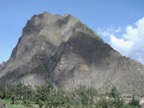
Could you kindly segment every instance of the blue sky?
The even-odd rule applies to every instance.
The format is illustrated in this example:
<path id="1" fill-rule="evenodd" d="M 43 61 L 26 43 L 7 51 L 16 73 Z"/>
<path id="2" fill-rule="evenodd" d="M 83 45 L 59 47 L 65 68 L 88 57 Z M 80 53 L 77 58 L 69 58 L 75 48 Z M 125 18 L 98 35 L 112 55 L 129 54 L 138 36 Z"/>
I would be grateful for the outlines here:
<path id="1" fill-rule="evenodd" d="M 1 0 L 0 3 L 0 62 L 8 60 L 12 51 L 12 50 L 15 46 L 18 40 L 18 39 L 22 34 L 22 30 L 26 23 L 34 14 L 38 14 L 47 11 L 53 14 L 63 14 L 61 15 L 68 13 L 73 15 L 79 19 L 88 26 L 96 32 L 108 43 L 113 47 L 124 55 L 139 61 L 144 64 L 144 52 L 143 48 L 144 44 L 144 32 L 143 34 L 144 29 L 143 24 L 144 26 L 144 8 L 143 3 L 144 5 L 144 0 Z"/>

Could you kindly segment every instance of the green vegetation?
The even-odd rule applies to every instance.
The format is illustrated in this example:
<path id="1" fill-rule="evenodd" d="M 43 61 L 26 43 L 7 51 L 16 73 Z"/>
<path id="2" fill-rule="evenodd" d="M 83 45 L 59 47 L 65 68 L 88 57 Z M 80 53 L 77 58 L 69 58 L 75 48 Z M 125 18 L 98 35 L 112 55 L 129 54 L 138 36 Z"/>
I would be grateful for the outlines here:
<path id="1" fill-rule="evenodd" d="M 123 101 L 120 97 L 120 95 L 118 91 L 115 87 L 112 88 L 110 92 L 107 96 L 99 95 L 95 89 L 96 88 L 91 87 L 81 86 L 77 87 L 74 91 L 68 92 L 64 91 L 61 89 L 57 89 L 49 82 L 45 83 L 47 84 L 34 88 L 36 89 L 32 89 L 30 86 L 26 86 L 20 83 L 18 84 L 10 84 L 5 86 L 1 85 L 0 86 L 0 98 L 4 101 L 2 102 L 6 103 L 7 108 L 53 108 L 51 107 L 56 108 L 140 108 L 139 103 L 140 102 L 133 97 L 132 101 L 129 104 L 125 105 Z"/>

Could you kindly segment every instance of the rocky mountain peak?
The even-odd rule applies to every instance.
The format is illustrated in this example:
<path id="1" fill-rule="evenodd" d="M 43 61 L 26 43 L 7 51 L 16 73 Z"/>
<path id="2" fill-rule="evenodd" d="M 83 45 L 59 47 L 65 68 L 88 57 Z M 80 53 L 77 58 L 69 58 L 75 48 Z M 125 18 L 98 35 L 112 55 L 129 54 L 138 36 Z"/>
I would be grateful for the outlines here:
<path id="1" fill-rule="evenodd" d="M 32 56 L 34 56 L 36 52 L 34 51 L 40 52 L 44 52 L 48 53 L 46 49 L 45 51 L 46 46 L 45 46 L 46 44 L 54 48 L 59 46 L 62 42 L 66 42 L 75 32 L 82 32 L 86 34 L 90 34 L 90 36 L 94 37 L 101 41 L 103 41 L 102 39 L 86 26 L 77 19 L 71 15 L 67 14 L 63 16 L 59 15 L 53 15 L 47 12 L 45 12 L 43 13 L 38 15 L 34 15 L 27 23 L 23 30 L 23 32 L 22 36 L 19 40 L 18 44 L 17 45 L 13 51 L 12 56 L 13 60 L 18 59 L 22 59 L 23 62 L 23 57 L 31 56 L 29 58 L 25 59 L 24 57 L 24 62 L 26 60 L 30 60 Z M 51 50 L 50 52 L 49 50 L 50 55 L 52 54 Z M 37 50 L 33 50 L 36 49 L 33 47 L 36 47 Z M 24 54 L 26 56 L 23 56 Z"/>
<path id="2" fill-rule="evenodd" d="M 144 79 L 144 66 L 141 64 L 128 58 L 121 56 L 121 54 L 114 50 L 111 46 L 106 43 L 94 32 L 79 20 L 71 15 L 67 14 L 62 16 L 57 14 L 53 15 L 47 12 L 38 15 L 34 15 L 27 23 L 23 29 L 23 33 L 18 42 L 12 53 L 10 59 L 6 63 L 4 67 L 0 71 L 0 83 L 10 83 L 21 82 L 28 85 L 34 86 L 43 84 L 46 80 L 50 80 L 57 86 L 62 87 L 67 90 L 71 90 L 79 85 L 93 86 L 94 87 L 101 91 L 105 91 L 109 90 L 112 86 L 116 86 L 121 92 L 135 92 L 139 94 L 144 91 L 144 87 L 143 83 Z"/>
<path id="3" fill-rule="evenodd" d="M 25 33 L 31 33 L 33 34 L 35 32 L 39 34 L 39 36 L 40 36 L 44 35 L 50 31 L 51 31 L 55 30 L 54 31 L 59 34 L 57 38 L 59 38 L 66 39 L 62 37 L 64 36 L 62 35 L 66 35 L 68 33 L 69 33 L 68 35 L 70 35 L 77 31 L 80 31 L 88 33 L 95 33 L 91 30 L 85 25 L 77 19 L 71 15 L 70 14 L 66 14 L 63 16 L 56 14 L 57 15 L 53 15 L 47 12 L 45 12 L 43 13 L 38 15 L 34 15 L 27 23 L 26 26 L 23 31 Z M 100 38 L 99 36 L 96 37 Z"/>

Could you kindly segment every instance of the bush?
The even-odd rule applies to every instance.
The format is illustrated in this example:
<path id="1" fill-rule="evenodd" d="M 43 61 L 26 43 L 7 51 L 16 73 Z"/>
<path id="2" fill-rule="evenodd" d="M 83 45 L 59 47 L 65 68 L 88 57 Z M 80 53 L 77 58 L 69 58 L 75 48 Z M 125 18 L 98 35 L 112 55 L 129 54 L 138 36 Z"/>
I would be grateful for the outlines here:
<path id="1" fill-rule="evenodd" d="M 140 107 L 139 102 L 139 100 L 135 99 L 133 95 L 132 101 L 129 103 L 129 105 L 134 106 Z"/>
<path id="2" fill-rule="evenodd" d="M 31 107 L 31 101 L 29 100 L 24 100 L 23 103 L 25 106 L 30 107 Z"/>
<path id="3" fill-rule="evenodd" d="M 42 108 L 44 106 L 44 102 L 40 100 L 38 102 L 39 107 Z"/>
<path id="4" fill-rule="evenodd" d="M 115 98 L 113 99 L 119 98 L 119 93 L 115 86 L 114 85 L 111 89 L 110 93 L 109 94 L 110 97 Z"/>
<path id="5" fill-rule="evenodd" d="M 141 108 L 138 106 L 128 105 L 124 105 L 120 108 Z"/>

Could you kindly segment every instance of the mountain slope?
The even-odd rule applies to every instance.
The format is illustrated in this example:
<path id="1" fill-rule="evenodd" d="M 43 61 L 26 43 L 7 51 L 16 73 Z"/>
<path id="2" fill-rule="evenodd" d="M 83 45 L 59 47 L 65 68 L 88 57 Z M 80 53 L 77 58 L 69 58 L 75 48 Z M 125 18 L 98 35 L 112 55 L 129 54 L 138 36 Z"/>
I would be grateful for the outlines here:
<path id="1" fill-rule="evenodd" d="M 27 23 L 23 30 L 23 33 L 12 53 L 10 58 L 0 70 L 0 82 L 2 83 L 17 82 L 21 81 L 25 84 L 33 85 L 39 85 L 43 84 L 46 80 L 50 80 L 56 85 L 62 87 L 67 90 L 71 90 L 77 86 L 80 85 L 92 86 L 96 88 L 101 91 L 109 90 L 112 86 L 116 86 L 121 92 L 135 92 L 141 94 L 144 90 L 144 83 L 143 85 L 144 77 L 144 66 L 136 61 L 124 57 L 107 44 L 95 33 L 85 25 L 73 16 L 69 15 L 63 15 L 65 16 L 57 15 L 53 15 L 46 12 L 41 14 L 33 16 Z"/>

